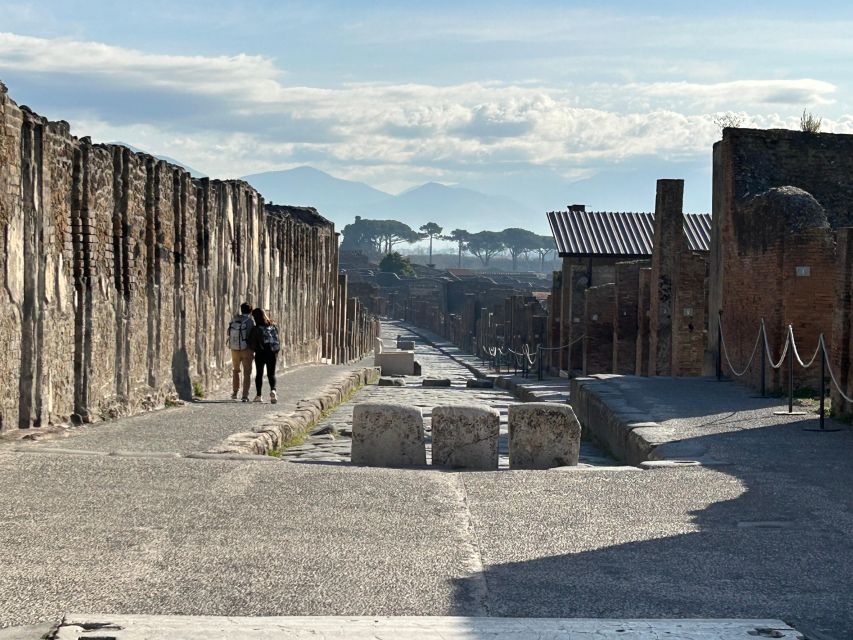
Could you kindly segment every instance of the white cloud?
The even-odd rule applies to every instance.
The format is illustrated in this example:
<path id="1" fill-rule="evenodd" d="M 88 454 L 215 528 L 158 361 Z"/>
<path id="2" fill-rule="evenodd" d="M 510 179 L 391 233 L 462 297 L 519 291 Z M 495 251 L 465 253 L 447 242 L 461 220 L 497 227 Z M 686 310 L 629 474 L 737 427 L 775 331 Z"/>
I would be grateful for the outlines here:
<path id="1" fill-rule="evenodd" d="M 808 78 L 792 80 L 742 80 L 714 83 L 662 82 L 561 88 L 541 83 L 470 82 L 451 85 L 361 83 L 329 88 L 286 85 L 286 75 L 271 58 L 241 54 L 230 56 L 179 56 L 154 54 L 91 42 L 38 38 L 0 33 L 0 70 L 50 85 L 56 77 L 74 77 L 84 88 L 62 100 L 77 107 L 67 113 L 78 135 L 90 135 L 101 140 L 121 140 L 172 157 L 218 177 L 231 176 L 308 163 L 354 179 L 370 179 L 379 186 L 395 189 L 428 179 L 453 182 L 484 169 L 513 164 L 543 165 L 565 175 L 584 173 L 589 166 L 653 155 L 668 159 L 704 157 L 720 133 L 712 121 L 718 110 L 742 111 L 745 126 L 797 126 L 800 106 L 828 104 L 837 88 L 831 83 Z M 853 131 L 853 115 L 824 123 L 825 131 Z M 144 99 L 153 91 L 159 108 L 146 111 Z M 776 114 L 774 110 L 794 105 L 790 116 Z"/>

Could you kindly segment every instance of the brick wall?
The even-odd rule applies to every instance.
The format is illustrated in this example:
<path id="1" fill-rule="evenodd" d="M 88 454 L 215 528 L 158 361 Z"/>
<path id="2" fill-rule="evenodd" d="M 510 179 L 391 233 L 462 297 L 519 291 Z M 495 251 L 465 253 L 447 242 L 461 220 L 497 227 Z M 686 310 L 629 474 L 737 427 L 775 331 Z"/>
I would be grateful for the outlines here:
<path id="1" fill-rule="evenodd" d="M 629 261 L 615 264 L 615 294 L 616 304 L 614 324 L 613 357 L 612 372 L 625 375 L 634 374 L 636 370 L 637 348 L 637 341 L 639 332 L 638 317 L 638 310 L 640 298 L 640 269 L 649 265 L 649 261 Z"/>
<path id="2" fill-rule="evenodd" d="M 639 271 L 637 322 L 637 330 L 635 375 L 648 375 L 649 355 L 649 322 L 651 298 L 651 267 L 642 267 Z"/>
<path id="3" fill-rule="evenodd" d="M 616 285 L 611 283 L 592 287 L 585 290 L 584 301 L 584 325 L 585 329 L 583 341 L 583 375 L 612 372 L 613 358 L 614 319 L 616 314 Z"/>
<path id="4" fill-rule="evenodd" d="M 679 257 L 678 277 L 673 308 L 672 355 L 672 376 L 695 376 L 702 375 L 705 349 L 707 342 L 707 283 L 708 255 L 704 253 L 684 251 Z"/>
<path id="5" fill-rule="evenodd" d="M 724 330 L 731 348 L 739 358 L 745 358 L 753 346 L 748 335 L 761 314 L 767 314 L 768 333 L 772 345 L 780 347 L 787 321 L 794 323 L 802 351 L 812 351 L 817 334 L 823 331 L 829 336 L 832 325 L 832 305 L 821 306 L 834 295 L 835 270 L 827 274 L 824 267 L 830 260 L 831 235 L 823 231 L 820 238 L 795 235 L 818 224 L 814 219 L 801 219 L 799 214 L 817 211 L 796 202 L 773 215 L 774 207 L 764 207 L 764 215 L 756 215 L 756 198 L 774 188 L 793 187 L 806 192 L 823 212 L 826 227 L 833 229 L 853 224 L 853 136 L 780 130 L 724 129 L 722 140 L 714 146 L 713 217 L 709 296 L 709 330 L 706 350 L 709 355 L 716 351 L 718 309 L 723 309 Z M 764 303 L 771 295 L 786 297 L 785 304 L 773 306 Z M 798 266 L 810 266 L 811 276 L 798 276 L 790 272 Z M 776 373 L 767 375 L 772 387 L 782 382 Z M 756 269 L 754 277 L 744 277 L 743 269 Z M 758 384 L 757 373 L 747 377 L 751 384 Z M 747 304 L 741 313 L 738 300 Z M 806 375 L 803 384 L 813 384 Z"/>
<path id="6" fill-rule="evenodd" d="M 354 358 L 376 329 L 363 315 L 347 318 L 345 311 L 346 288 L 340 288 L 337 277 L 337 237 L 331 224 L 309 208 L 265 206 L 262 197 L 243 181 L 193 180 L 184 169 L 117 145 L 99 145 L 71 136 L 67 123 L 50 122 L 16 105 L 0 84 L 0 215 L 3 279 L 0 342 L 7 355 L 1 365 L 0 428 L 27 427 L 52 422 L 101 420 L 153 408 L 171 394 L 190 397 L 194 383 L 207 388 L 230 369 L 225 332 L 227 321 L 243 300 L 268 308 L 283 332 L 282 366 L 342 357 L 339 345 L 347 327 L 356 332 L 348 353 Z"/>

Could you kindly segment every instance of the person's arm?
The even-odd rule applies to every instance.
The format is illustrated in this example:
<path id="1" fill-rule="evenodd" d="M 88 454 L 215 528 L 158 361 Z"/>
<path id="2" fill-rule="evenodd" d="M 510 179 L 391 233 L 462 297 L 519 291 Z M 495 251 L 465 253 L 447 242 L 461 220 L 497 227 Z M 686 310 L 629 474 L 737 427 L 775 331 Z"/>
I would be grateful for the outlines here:
<path id="1" fill-rule="evenodd" d="M 247 344 L 248 348 L 253 351 L 257 351 L 259 347 L 258 330 L 256 326 L 253 326 L 249 331 L 248 335 L 246 339 Z"/>

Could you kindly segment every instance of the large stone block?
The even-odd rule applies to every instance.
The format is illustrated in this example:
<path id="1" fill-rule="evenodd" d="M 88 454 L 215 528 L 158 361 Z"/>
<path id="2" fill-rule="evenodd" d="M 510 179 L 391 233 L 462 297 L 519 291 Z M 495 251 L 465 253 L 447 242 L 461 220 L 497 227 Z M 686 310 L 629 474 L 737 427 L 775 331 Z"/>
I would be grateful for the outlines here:
<path id="1" fill-rule="evenodd" d="M 581 426 L 572 408 L 568 405 L 549 403 L 526 403 L 509 406 L 509 453 L 510 469 L 545 469 L 561 466 L 577 465 L 579 457 Z"/>
<path id="2" fill-rule="evenodd" d="M 432 465 L 479 470 L 495 470 L 498 466 L 498 446 L 500 415 L 497 410 L 483 405 L 473 405 L 467 406 L 435 406 L 432 411 Z"/>
<path id="3" fill-rule="evenodd" d="M 423 419 L 420 408 L 399 404 L 362 403 L 355 406 L 353 411 L 351 459 L 354 464 L 370 466 L 406 466 L 426 464 Z"/>

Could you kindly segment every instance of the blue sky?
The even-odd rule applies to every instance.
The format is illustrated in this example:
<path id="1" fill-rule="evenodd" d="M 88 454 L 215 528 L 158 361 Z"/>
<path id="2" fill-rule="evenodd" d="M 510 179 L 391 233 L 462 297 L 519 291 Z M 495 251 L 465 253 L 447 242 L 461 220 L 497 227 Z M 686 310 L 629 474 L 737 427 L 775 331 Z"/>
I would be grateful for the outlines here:
<path id="1" fill-rule="evenodd" d="M 120 140 L 182 161 L 213 176 L 228 177 L 306 164 L 395 193 L 428 180 L 506 193 L 545 208 L 559 208 L 573 200 L 575 189 L 590 207 L 647 210 L 654 204 L 654 177 L 686 177 L 686 209 L 710 209 L 710 149 L 720 132 L 713 118 L 724 112 L 735 112 L 747 127 L 795 127 L 804 108 L 824 117 L 824 130 L 853 134 L 850 81 L 853 57 L 853 9 L 843 2 L 804 3 L 664 2 L 375 2 L 8 2 L 0 0 L 0 76 L 16 101 L 50 117 L 69 120 L 75 133 L 103 141 Z"/>

